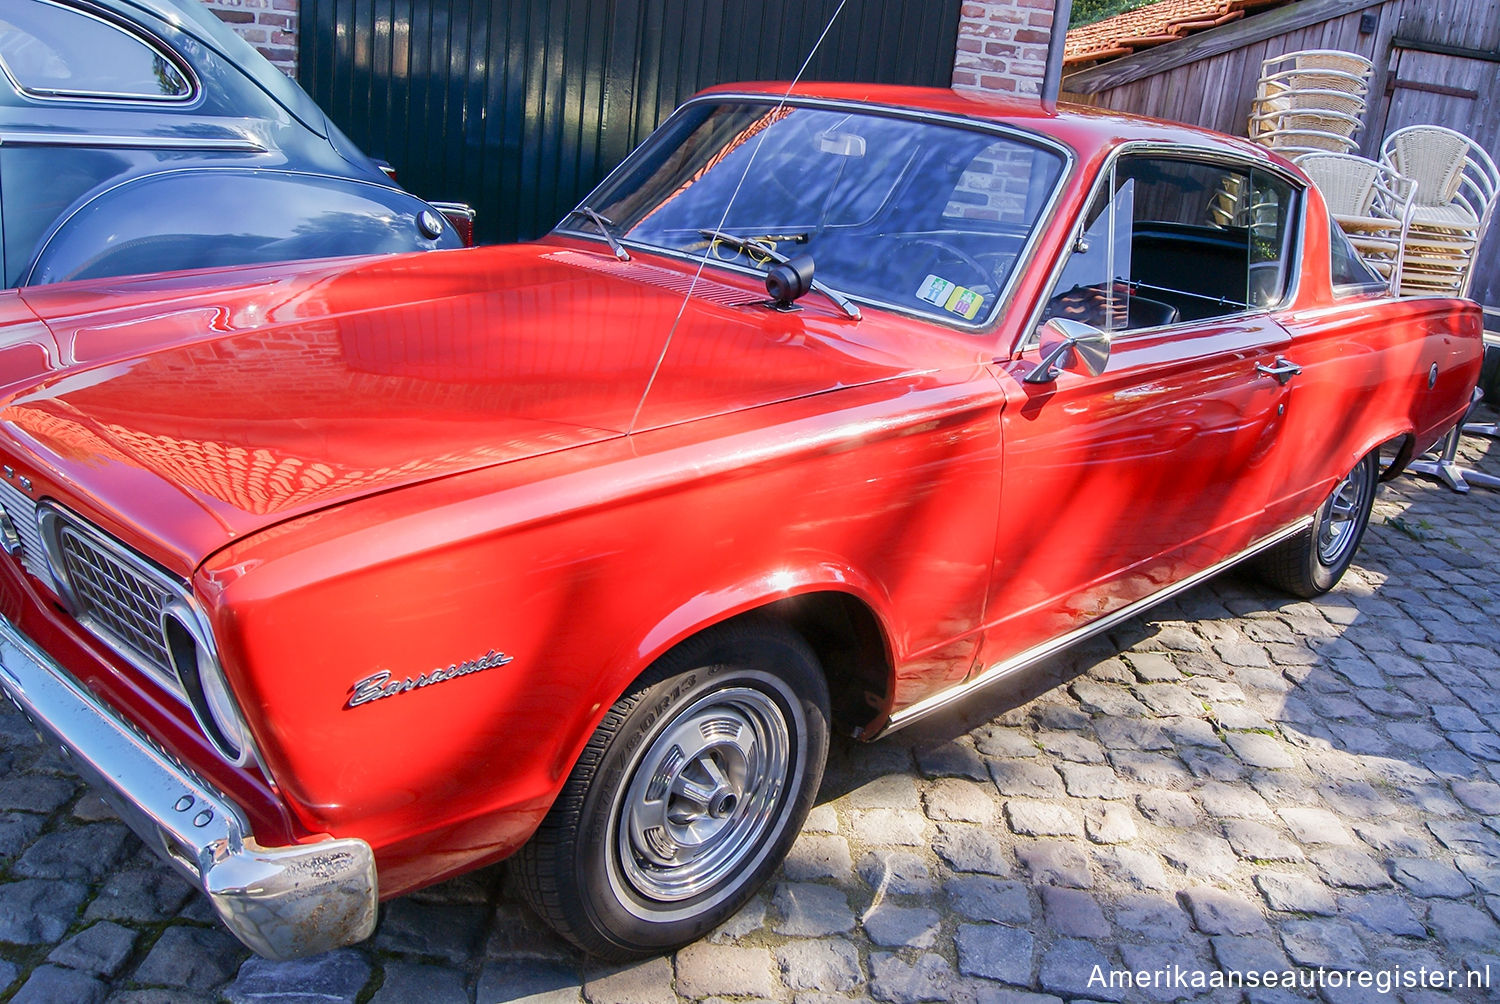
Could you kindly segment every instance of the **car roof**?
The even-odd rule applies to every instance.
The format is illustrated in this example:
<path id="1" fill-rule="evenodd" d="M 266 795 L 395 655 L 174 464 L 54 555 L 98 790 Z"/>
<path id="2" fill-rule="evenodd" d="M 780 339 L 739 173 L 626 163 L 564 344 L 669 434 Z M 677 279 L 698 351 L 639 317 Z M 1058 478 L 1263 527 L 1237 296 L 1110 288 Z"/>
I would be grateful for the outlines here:
<path id="1" fill-rule="evenodd" d="M 1181 145 L 1268 162 L 1284 170 L 1292 167 L 1289 161 L 1249 141 L 1189 125 L 1066 102 L 1048 105 L 1035 98 L 1013 98 L 966 90 L 863 83 L 814 83 L 759 82 L 722 85 L 705 90 L 702 95 L 745 94 L 850 102 L 955 116 L 1011 125 L 1044 135 L 1063 143 L 1085 157 L 1131 141 Z"/>

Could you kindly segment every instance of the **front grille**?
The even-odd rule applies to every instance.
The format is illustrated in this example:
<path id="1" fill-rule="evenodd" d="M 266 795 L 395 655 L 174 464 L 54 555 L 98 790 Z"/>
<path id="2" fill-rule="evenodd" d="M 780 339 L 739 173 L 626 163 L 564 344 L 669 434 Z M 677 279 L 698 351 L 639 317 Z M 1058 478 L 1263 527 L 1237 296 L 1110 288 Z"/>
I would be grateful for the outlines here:
<path id="1" fill-rule="evenodd" d="M 41 528 L 50 545 L 51 560 L 75 617 L 131 663 L 149 672 L 180 696 L 182 687 L 174 671 L 161 624 L 161 615 L 170 602 L 184 595 L 184 586 L 119 542 L 50 505 L 43 510 Z"/>
<path id="2" fill-rule="evenodd" d="M 53 580 L 52 573 L 38 528 L 35 501 L 20 490 L 10 480 L 0 478 L 0 506 L 10 518 L 21 541 L 21 548 L 18 556 L 23 567 L 31 574 L 51 587 Z"/>

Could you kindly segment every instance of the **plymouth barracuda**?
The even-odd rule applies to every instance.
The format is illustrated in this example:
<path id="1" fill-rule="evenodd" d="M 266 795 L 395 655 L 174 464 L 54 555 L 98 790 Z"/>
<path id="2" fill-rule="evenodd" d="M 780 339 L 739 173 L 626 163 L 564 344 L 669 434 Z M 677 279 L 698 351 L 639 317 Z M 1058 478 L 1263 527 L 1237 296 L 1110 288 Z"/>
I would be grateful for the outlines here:
<path id="1" fill-rule="evenodd" d="M 446 210 L 462 228 L 471 224 L 468 207 L 431 205 L 394 185 L 379 166 L 338 130 L 305 92 L 196 0 L 7 0 L 0 8 L 0 287 L 165 270 L 461 246 L 463 237 L 442 216 Z"/>
<path id="2" fill-rule="evenodd" d="M 1459 420 L 1481 368 L 1481 312 L 1467 300 L 1387 297 L 1296 167 L 1243 141 L 1149 120 L 897 87 L 805 85 L 716 88 L 688 102 L 545 239 L 514 246 L 52 284 L 0 297 L 0 686 L 154 849 L 205 892 L 229 928 L 258 953 L 287 958 L 361 940 L 374 929 L 378 902 L 508 856 L 538 914 L 588 952 L 614 959 L 659 952 L 700 937 L 738 909 L 779 865 L 816 796 L 831 733 L 876 739 L 1242 561 L 1301 597 L 1329 590 L 1353 560 L 1387 456 L 1387 478 Z"/>

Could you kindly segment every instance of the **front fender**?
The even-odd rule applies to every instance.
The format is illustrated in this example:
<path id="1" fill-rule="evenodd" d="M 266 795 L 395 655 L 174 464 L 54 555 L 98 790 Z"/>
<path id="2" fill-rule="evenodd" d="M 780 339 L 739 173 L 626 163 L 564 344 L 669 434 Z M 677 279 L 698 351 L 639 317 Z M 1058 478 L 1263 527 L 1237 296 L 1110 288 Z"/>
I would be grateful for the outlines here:
<path id="1" fill-rule="evenodd" d="M 19 278 L 18 285 L 36 285 L 78 279 L 365 254 L 406 252 L 463 246 L 457 232 L 423 201 L 401 190 L 369 182 L 309 173 L 243 168 L 194 168 L 143 175 L 86 195 L 56 222 Z M 433 214 L 439 228 L 433 236 L 423 230 L 423 213 Z"/>

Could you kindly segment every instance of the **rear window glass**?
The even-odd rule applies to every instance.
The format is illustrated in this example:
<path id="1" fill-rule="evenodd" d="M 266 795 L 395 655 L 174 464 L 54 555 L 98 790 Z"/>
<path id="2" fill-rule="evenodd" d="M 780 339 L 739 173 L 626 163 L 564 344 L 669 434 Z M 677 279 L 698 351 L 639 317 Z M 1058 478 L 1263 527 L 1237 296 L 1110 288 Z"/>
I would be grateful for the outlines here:
<path id="1" fill-rule="evenodd" d="M 34 96 L 80 98 L 144 100 L 180 100 L 191 96 L 191 85 L 181 69 L 153 45 L 113 23 L 86 13 L 48 2 L 12 3 L 0 6 L 0 68 L 21 91 Z"/>
<path id="2" fill-rule="evenodd" d="M 1347 236 L 1330 216 L 1331 283 L 1339 293 L 1384 289 L 1390 284 L 1372 269 L 1357 252 Z"/>

